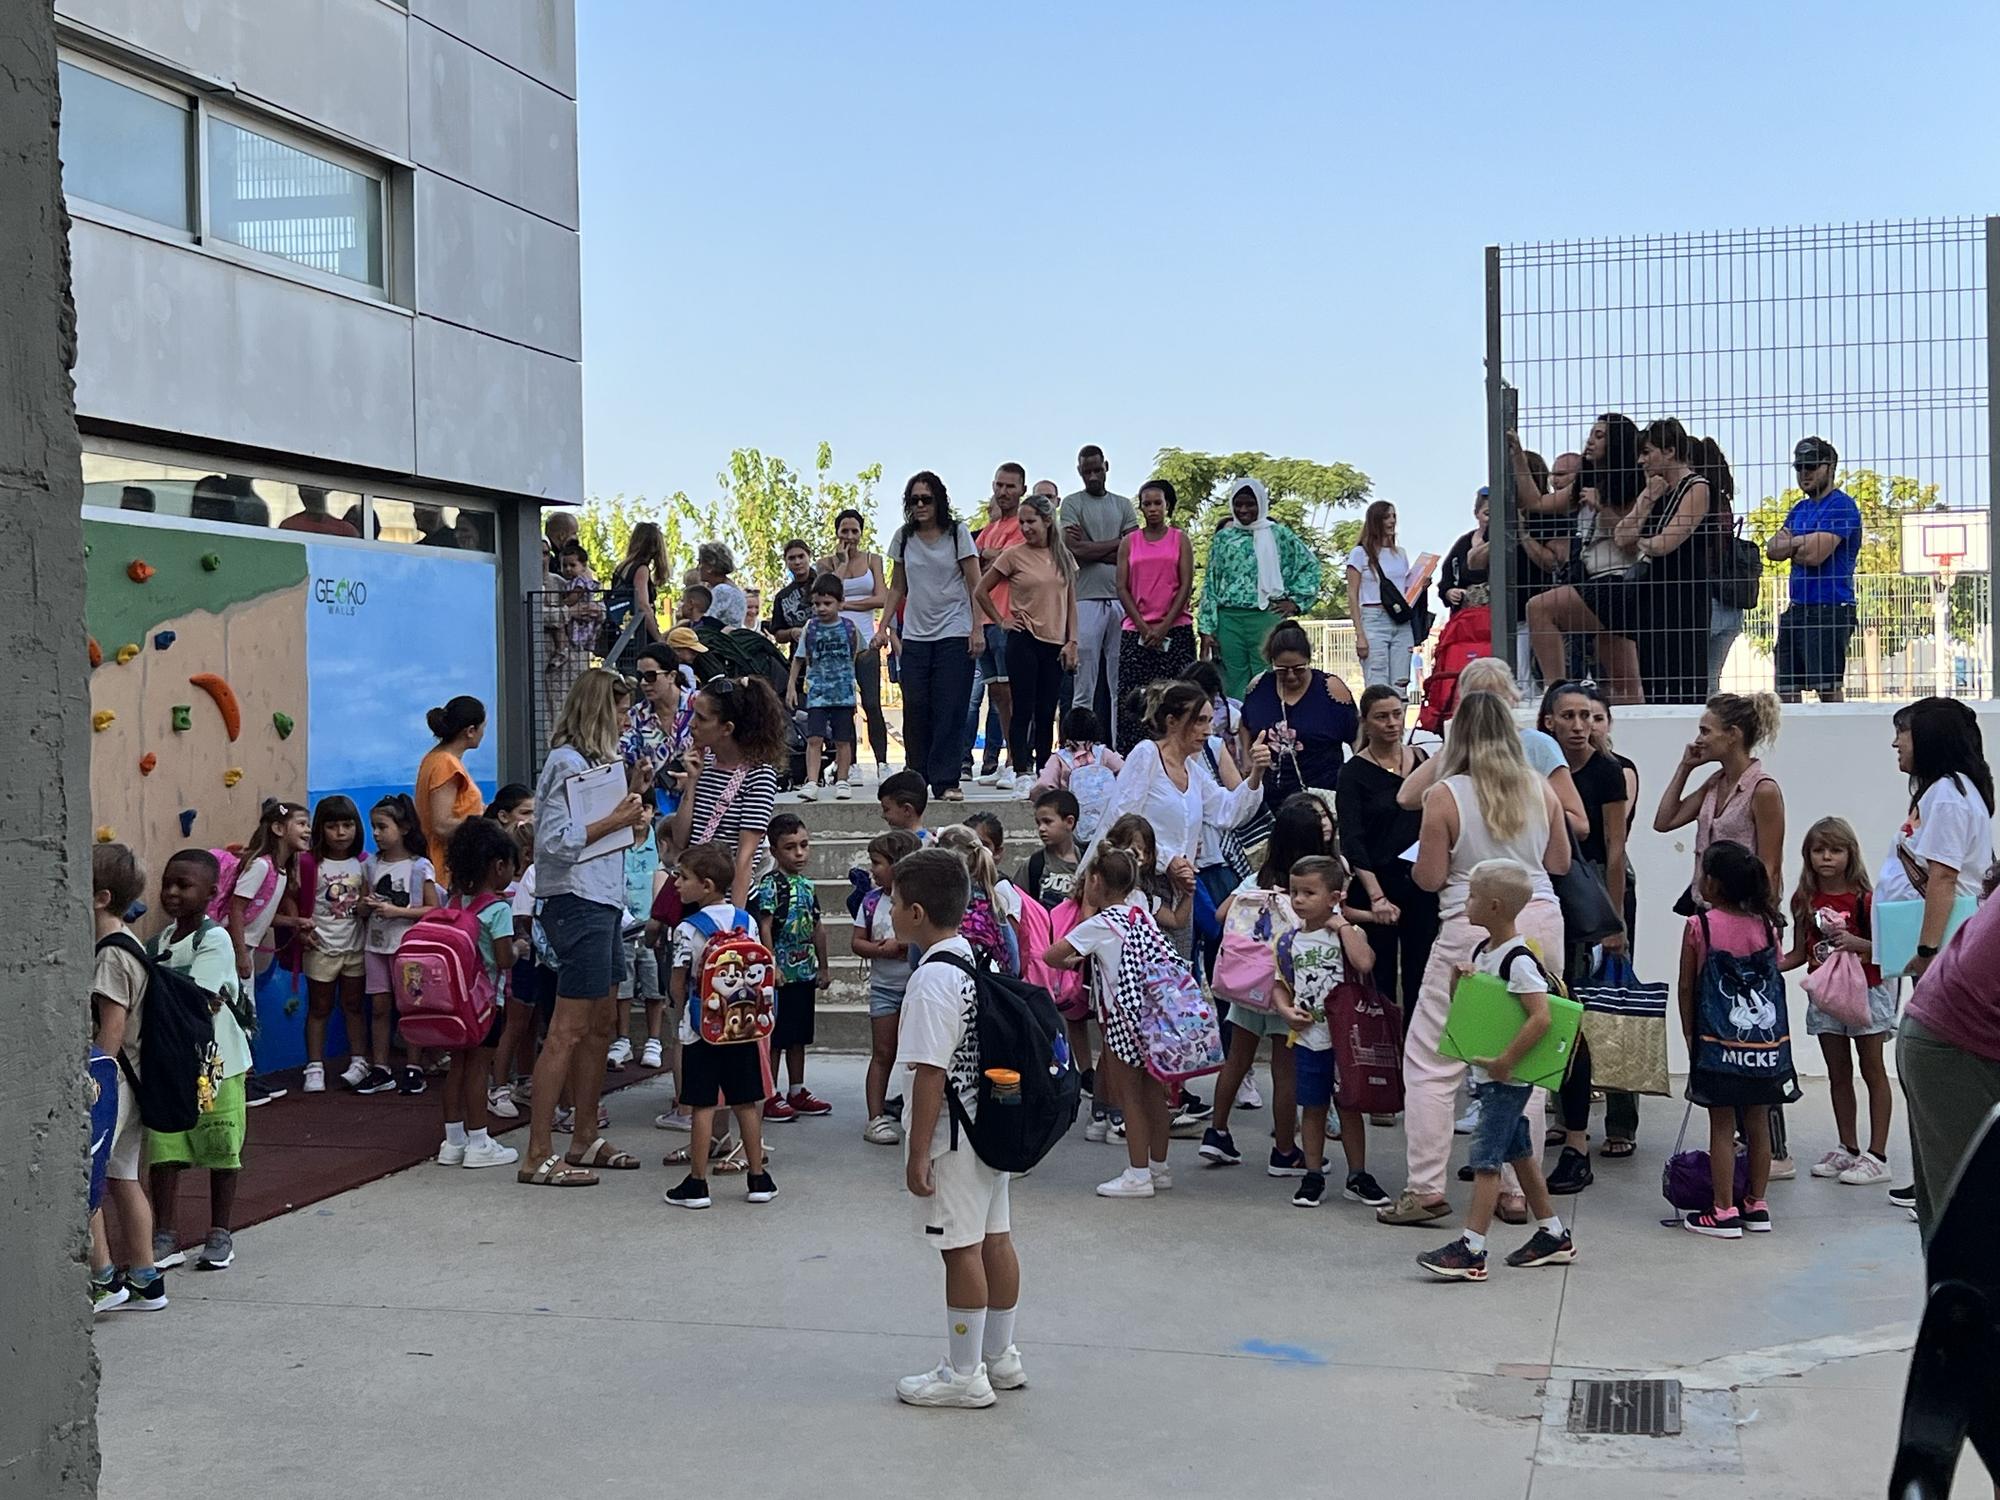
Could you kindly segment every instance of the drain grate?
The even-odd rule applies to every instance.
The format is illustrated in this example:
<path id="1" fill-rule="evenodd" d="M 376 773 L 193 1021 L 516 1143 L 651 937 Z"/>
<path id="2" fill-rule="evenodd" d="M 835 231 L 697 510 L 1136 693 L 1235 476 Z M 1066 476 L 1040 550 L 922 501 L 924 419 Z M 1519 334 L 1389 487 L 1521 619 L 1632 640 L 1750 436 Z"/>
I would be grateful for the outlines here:
<path id="1" fill-rule="evenodd" d="M 1574 1383 L 1568 1414 L 1568 1431 L 1574 1435 L 1620 1435 L 1654 1437 L 1678 1436 L 1682 1430 L 1682 1384 L 1676 1380 L 1622 1380 L 1580 1380 Z"/>

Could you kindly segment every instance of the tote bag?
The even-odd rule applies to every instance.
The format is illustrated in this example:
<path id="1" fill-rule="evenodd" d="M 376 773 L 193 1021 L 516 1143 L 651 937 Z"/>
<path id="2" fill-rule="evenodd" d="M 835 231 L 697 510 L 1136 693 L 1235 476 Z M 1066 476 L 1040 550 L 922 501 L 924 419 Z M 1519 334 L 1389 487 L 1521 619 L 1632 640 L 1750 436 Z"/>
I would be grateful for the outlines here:
<path id="1" fill-rule="evenodd" d="M 1636 1094 L 1669 1095 L 1667 1010 L 1669 987 L 1665 982 L 1645 983 L 1638 979 L 1629 960 L 1623 954 L 1606 954 L 1585 984 L 1577 986 L 1573 997 L 1584 1006 L 1583 1032 L 1591 1054 L 1593 1084 L 1604 1089 Z"/>

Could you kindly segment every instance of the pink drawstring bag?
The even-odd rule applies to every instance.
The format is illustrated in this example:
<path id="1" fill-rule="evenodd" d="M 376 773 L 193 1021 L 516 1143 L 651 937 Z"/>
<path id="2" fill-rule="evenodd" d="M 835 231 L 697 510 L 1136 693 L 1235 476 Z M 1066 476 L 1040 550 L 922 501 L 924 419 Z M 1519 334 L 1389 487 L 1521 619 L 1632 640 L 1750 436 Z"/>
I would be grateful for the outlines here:
<path id="1" fill-rule="evenodd" d="M 1837 947 L 1819 967 L 1808 972 L 1802 986 L 1811 1003 L 1829 1017 L 1845 1026 L 1865 1028 L 1870 1020 L 1868 987 L 1861 960 L 1852 952 Z M 1827 909 L 1814 914 L 1821 931 L 1843 931 L 1847 925 L 1840 913 Z"/>

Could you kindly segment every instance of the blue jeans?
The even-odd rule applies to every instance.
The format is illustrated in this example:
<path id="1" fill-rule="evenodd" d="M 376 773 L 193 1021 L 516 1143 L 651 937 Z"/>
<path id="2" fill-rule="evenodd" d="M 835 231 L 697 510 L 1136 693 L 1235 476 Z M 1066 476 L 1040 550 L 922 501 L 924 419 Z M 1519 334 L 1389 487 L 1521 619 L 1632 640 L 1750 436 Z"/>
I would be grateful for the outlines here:
<path id="1" fill-rule="evenodd" d="M 1007 631 L 990 623 L 983 626 L 986 649 L 975 665 L 971 696 L 964 727 L 965 748 L 962 754 L 961 767 L 969 763 L 978 737 L 981 696 L 991 678 L 1008 679 L 1005 651 Z M 985 743 L 981 763 L 989 768 L 997 764 L 1007 727 L 1002 720 L 992 693 L 984 692 L 986 703 Z"/>
<path id="2" fill-rule="evenodd" d="M 1479 1086 L 1481 1117 L 1469 1151 L 1469 1163 L 1475 1172 L 1498 1172 L 1502 1166 L 1536 1154 L 1524 1113 L 1532 1091 L 1528 1085 L 1494 1083 L 1489 1080 Z"/>
<path id="3" fill-rule="evenodd" d="M 904 709 L 903 735 L 909 768 L 924 776 L 933 796 L 959 785 L 962 748 L 956 703 L 970 696 L 973 666 L 965 636 L 903 643 L 900 672 Z"/>

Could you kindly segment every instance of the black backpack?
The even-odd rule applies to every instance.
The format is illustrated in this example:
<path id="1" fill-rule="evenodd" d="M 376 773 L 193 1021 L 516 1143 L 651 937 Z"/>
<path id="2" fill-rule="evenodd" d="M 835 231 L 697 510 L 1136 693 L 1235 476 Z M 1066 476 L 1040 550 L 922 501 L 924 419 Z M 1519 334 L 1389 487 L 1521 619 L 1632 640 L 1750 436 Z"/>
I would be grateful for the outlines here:
<path id="1" fill-rule="evenodd" d="M 1023 1172 L 1035 1167 L 1072 1128 L 1079 1109 L 1082 1081 L 1070 1055 L 1064 1022 L 1046 988 L 976 966 L 953 953 L 934 953 L 922 961 L 946 963 L 965 972 L 975 984 L 980 1072 L 975 1081 L 977 1116 L 969 1118 L 956 1089 L 947 1084 L 953 1150 L 962 1130 L 980 1160 L 995 1171 Z M 1010 1069 L 1021 1076 L 1017 1096 L 999 1095 L 987 1074 L 990 1069 Z"/>
<path id="2" fill-rule="evenodd" d="M 140 1071 L 136 1075 L 121 1050 L 119 1061 L 135 1093 L 141 1122 L 147 1129 L 163 1133 L 181 1133 L 193 1128 L 206 1108 L 212 1107 L 212 1091 L 204 1103 L 201 1079 L 217 1080 L 220 1066 L 215 1040 L 210 996 L 190 978 L 157 963 L 133 935 L 121 931 L 98 941 L 98 952 L 110 944 L 124 947 L 144 965 L 147 977 L 140 1042 Z"/>

